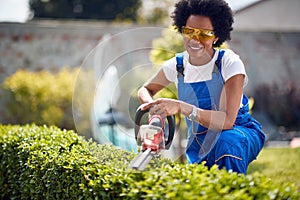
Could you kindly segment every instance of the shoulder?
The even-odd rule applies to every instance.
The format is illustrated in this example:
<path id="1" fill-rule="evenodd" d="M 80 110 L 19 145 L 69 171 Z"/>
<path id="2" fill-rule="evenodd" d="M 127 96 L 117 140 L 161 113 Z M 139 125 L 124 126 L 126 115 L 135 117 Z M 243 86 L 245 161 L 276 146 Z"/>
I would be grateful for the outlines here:
<path id="1" fill-rule="evenodd" d="M 186 69 L 186 65 L 185 64 L 187 63 L 189 55 L 188 54 L 186 51 L 175 54 L 172 58 L 171 58 L 165 61 L 162 65 L 162 67 L 161 67 L 167 79 L 171 82 L 177 83 L 177 71 L 176 66 L 177 62 L 176 55 L 179 55 L 183 56 L 183 62 L 185 66 L 184 66 Z"/>
<path id="2" fill-rule="evenodd" d="M 162 66 L 161 66 L 163 70 L 167 70 L 165 69 L 172 70 L 176 70 L 176 56 L 173 57 L 163 62 Z"/>
<path id="3" fill-rule="evenodd" d="M 167 79 L 172 82 L 176 81 L 177 74 L 176 65 L 176 56 L 173 57 L 167 60 L 162 64 L 161 68 L 163 71 Z"/>
<path id="4" fill-rule="evenodd" d="M 222 68 L 225 69 L 229 70 L 232 69 L 233 65 L 235 67 L 244 68 L 244 64 L 240 58 L 240 56 L 230 49 L 226 49 L 225 51 L 224 49 L 224 54 L 222 60 Z"/>
<path id="5" fill-rule="evenodd" d="M 224 54 L 223 58 L 224 58 L 223 60 L 227 62 L 231 62 L 229 64 L 232 62 L 242 62 L 242 60 L 241 60 L 239 55 L 234 52 L 233 50 L 229 49 L 224 49 Z"/>
<path id="6" fill-rule="evenodd" d="M 244 64 L 240 57 L 240 56 L 230 49 L 226 49 L 224 53 L 224 55 L 222 59 L 222 74 L 225 81 L 232 77 L 233 76 L 238 74 L 242 74 L 245 75 L 245 86 L 248 81 Z"/>

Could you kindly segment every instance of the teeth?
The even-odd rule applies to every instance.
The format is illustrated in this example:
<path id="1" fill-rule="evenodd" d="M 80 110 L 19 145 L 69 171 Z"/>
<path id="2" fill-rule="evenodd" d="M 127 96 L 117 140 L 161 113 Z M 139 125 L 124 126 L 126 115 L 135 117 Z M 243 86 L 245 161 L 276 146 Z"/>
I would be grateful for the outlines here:
<path id="1" fill-rule="evenodd" d="M 192 47 L 192 46 L 189 48 L 197 50 L 195 49 L 201 49 L 198 47 Z"/>
<path id="2" fill-rule="evenodd" d="M 198 47 L 194 46 L 190 46 L 190 48 L 194 50 L 198 50 L 202 48 L 203 47 L 196 46 Z"/>

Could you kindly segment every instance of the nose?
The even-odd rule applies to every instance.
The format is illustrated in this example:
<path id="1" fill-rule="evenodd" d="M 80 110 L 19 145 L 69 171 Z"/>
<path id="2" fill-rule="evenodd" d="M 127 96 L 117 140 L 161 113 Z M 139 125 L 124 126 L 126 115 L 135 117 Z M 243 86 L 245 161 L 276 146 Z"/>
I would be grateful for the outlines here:
<path id="1" fill-rule="evenodd" d="M 198 40 L 198 39 L 197 35 L 193 35 L 192 39 L 194 40 Z"/>
<path id="2" fill-rule="evenodd" d="M 200 38 L 196 35 L 195 35 L 191 38 L 194 42 L 195 40 L 198 44 L 199 43 L 201 42 Z"/>

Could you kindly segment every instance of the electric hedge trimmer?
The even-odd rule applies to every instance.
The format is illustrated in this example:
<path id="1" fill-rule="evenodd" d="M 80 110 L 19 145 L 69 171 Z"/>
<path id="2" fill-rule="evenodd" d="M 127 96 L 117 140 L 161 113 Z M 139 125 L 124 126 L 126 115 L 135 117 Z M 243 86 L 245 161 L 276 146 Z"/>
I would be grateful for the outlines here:
<path id="1" fill-rule="evenodd" d="M 143 110 L 139 107 L 136 112 L 135 119 L 135 136 L 137 143 L 139 153 L 138 156 L 133 159 L 129 166 L 130 167 L 139 170 L 143 170 L 152 158 L 159 156 L 160 151 L 164 149 L 169 149 L 171 145 L 174 136 L 175 128 L 175 121 L 174 116 L 168 116 L 167 119 L 168 124 L 168 128 L 169 129 L 165 130 L 165 120 L 159 115 L 153 115 L 149 117 L 147 125 L 141 125 L 141 119 L 145 113 L 149 112 L 149 110 Z"/>

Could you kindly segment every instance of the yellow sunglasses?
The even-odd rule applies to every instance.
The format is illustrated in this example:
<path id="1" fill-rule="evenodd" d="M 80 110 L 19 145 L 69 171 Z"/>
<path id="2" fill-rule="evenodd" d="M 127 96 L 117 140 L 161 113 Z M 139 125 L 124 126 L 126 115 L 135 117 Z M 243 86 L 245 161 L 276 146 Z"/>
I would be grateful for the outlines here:
<path id="1" fill-rule="evenodd" d="M 186 26 L 183 26 L 182 29 L 182 34 L 186 37 L 190 39 L 195 39 L 199 41 L 206 41 L 214 38 L 215 37 L 214 33 L 215 32 L 211 30 L 199 29 Z"/>

